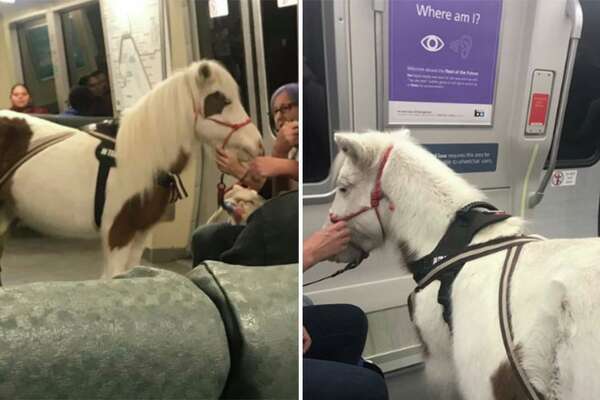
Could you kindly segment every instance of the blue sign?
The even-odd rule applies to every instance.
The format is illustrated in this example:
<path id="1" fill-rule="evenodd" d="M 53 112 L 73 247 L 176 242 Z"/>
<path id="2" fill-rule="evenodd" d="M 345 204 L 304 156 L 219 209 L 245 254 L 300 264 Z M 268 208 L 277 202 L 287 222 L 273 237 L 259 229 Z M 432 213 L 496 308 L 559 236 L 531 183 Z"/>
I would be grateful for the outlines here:
<path id="1" fill-rule="evenodd" d="M 498 143 L 476 143 L 472 144 L 426 144 L 423 146 L 457 173 L 490 172 L 496 171 L 498 154 Z"/>
<path id="2" fill-rule="evenodd" d="M 501 0 L 390 0 L 389 12 L 389 123 L 394 124 L 466 124 L 489 125 L 491 121 L 501 16 Z"/>

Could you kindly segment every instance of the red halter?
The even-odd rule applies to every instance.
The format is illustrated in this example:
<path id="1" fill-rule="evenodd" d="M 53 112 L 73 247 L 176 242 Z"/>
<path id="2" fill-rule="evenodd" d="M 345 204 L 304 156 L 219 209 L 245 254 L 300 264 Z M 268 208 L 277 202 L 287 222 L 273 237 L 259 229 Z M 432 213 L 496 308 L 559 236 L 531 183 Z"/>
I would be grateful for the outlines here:
<path id="1" fill-rule="evenodd" d="M 227 134 L 221 147 L 223 150 L 227 145 L 234 133 L 252 122 L 250 117 L 248 117 L 240 123 L 231 123 L 223 121 L 210 117 L 205 119 L 229 128 L 232 130 Z M 226 211 L 230 211 L 224 201 L 224 194 L 233 187 L 227 189 L 224 183 L 224 174 L 221 174 L 220 182 L 217 184 L 218 198 L 217 198 L 219 206 L 223 207 Z M 194 97 L 192 92 L 192 104 L 194 116 L 194 127 L 196 126 L 198 117 L 203 116 L 203 112 L 201 102 L 196 108 Z M 239 218 L 239 213 L 234 209 L 232 213 L 237 222 Z"/>
<path id="2" fill-rule="evenodd" d="M 384 168 L 388 160 L 393 147 L 391 144 L 384 152 L 380 160 L 379 167 L 375 183 L 370 198 L 370 206 L 365 206 L 355 212 L 342 216 L 331 213 L 329 214 L 330 222 L 335 223 L 341 221 L 348 221 L 372 209 L 374 209 L 380 225 L 382 235 L 385 239 L 385 233 L 378 208 L 381 200 L 385 197 L 381 187 L 381 180 Z M 391 201 L 389 207 L 392 212 L 394 210 L 394 206 Z"/>

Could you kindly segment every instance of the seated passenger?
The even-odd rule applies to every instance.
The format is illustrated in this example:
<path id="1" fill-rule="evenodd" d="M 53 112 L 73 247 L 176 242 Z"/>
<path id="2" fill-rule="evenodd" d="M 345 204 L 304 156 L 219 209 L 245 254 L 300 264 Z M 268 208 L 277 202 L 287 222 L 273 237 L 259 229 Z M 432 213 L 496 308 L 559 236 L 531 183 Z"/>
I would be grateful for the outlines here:
<path id="1" fill-rule="evenodd" d="M 290 196 L 275 197 L 257 210 L 250 217 L 247 227 L 225 223 L 201 225 L 193 234 L 191 248 L 194 266 L 207 259 L 247 265 L 269 265 L 298 262 L 297 242 L 298 228 L 298 211 L 297 192 L 293 192 L 295 200 L 290 200 Z M 216 161 L 220 171 L 238 178 L 240 183 L 259 192 L 264 198 L 270 198 L 273 192 L 278 194 L 297 187 L 298 173 L 298 161 L 294 159 L 298 143 L 298 84 L 288 84 L 277 89 L 271 99 L 271 116 L 277 135 L 271 156 L 256 157 L 247 167 L 243 165 L 226 150 L 217 149 Z M 246 257 L 238 257 L 235 251 L 239 241 L 247 241 L 252 234 L 269 239 L 256 244 L 254 248 L 240 244 Z M 265 252 L 272 255 L 265 258 Z"/>
<path id="2" fill-rule="evenodd" d="M 11 106 L 10 110 L 24 113 L 33 114 L 48 114 L 48 109 L 41 107 L 37 107 L 33 105 L 32 98 L 29 90 L 25 84 L 21 83 L 16 83 L 11 89 L 10 94 Z"/>
<path id="3" fill-rule="evenodd" d="M 200 227 L 193 234 L 191 247 L 194 267 L 206 260 L 222 261 L 227 263 L 251 266 L 262 266 L 298 263 L 298 191 L 290 191 L 282 194 L 270 200 L 251 214 L 246 225 L 235 225 L 227 223 L 208 224 Z"/>
<path id="4" fill-rule="evenodd" d="M 360 308 L 349 304 L 327 304 L 323 305 L 312 305 L 303 307 L 303 350 L 304 354 L 303 365 L 303 399 L 331 399 L 384 400 L 388 398 L 387 387 L 381 371 L 378 367 L 362 359 L 368 328 L 366 315 Z M 303 250 L 303 269 L 306 270 L 344 250 L 350 242 L 350 232 L 343 220 L 318 231 L 304 241 Z"/>
<path id="5" fill-rule="evenodd" d="M 290 83 L 277 89 L 272 96 L 270 101 L 271 117 L 271 122 L 277 135 L 273 148 L 271 156 L 256 157 L 247 167 L 243 165 L 225 150 L 220 149 L 216 150 L 217 165 L 221 172 L 234 176 L 243 184 L 260 192 L 265 197 L 269 197 L 271 183 L 275 193 L 297 187 L 298 173 L 298 161 L 295 160 L 299 139 L 298 117 L 299 113 L 298 102 L 298 84 Z"/>
<path id="6" fill-rule="evenodd" d="M 98 99 L 92 95 L 91 91 L 85 86 L 76 85 L 71 90 L 69 96 L 69 107 L 64 111 L 63 115 L 90 116 L 104 116 L 102 105 Z"/>
<path id="7" fill-rule="evenodd" d="M 96 116 L 111 116 L 113 113 L 111 96 L 107 78 L 105 73 L 99 70 L 97 70 L 86 77 L 84 81 L 97 103 Z"/>

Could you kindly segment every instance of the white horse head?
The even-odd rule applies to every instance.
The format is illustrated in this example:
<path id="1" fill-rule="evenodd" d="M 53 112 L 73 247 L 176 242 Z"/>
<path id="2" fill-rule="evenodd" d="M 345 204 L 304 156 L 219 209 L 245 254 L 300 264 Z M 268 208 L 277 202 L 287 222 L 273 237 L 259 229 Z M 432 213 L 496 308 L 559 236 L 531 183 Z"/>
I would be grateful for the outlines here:
<path id="1" fill-rule="evenodd" d="M 240 100 L 238 85 L 224 67 L 214 61 L 204 60 L 193 64 L 162 82 L 124 113 L 118 135 L 116 149 L 119 168 L 128 180 L 143 181 L 145 188 L 151 187 L 154 176 L 161 170 L 168 171 L 183 157 L 189 156 L 195 143 L 204 143 L 214 147 L 223 147 L 234 152 L 240 162 L 248 161 L 264 153 L 260 132 L 251 121 Z M 127 169 L 133 172 L 127 175 Z"/>
<path id="2" fill-rule="evenodd" d="M 330 221 L 346 220 L 352 233 L 351 245 L 347 251 L 337 256 L 336 260 L 342 262 L 355 261 L 362 252 L 368 253 L 382 245 L 386 239 L 394 241 L 408 260 L 418 258 L 430 253 L 443 235 L 456 210 L 471 202 L 485 199 L 483 195 L 411 138 L 408 129 L 390 133 L 371 132 L 362 134 L 336 133 L 335 140 L 341 152 L 336 161 L 339 168 L 337 179 L 337 192 L 330 213 Z M 388 160 L 383 157 L 389 148 Z M 379 181 L 380 188 L 374 188 Z"/>

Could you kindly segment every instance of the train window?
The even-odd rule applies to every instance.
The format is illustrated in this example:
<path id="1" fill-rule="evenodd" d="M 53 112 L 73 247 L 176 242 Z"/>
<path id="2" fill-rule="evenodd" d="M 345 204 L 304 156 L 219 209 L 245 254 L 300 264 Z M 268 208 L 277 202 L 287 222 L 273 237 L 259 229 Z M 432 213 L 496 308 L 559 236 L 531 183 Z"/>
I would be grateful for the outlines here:
<path id="1" fill-rule="evenodd" d="M 71 87 L 79 83 L 81 79 L 93 72 L 99 70 L 105 72 L 107 71 L 107 63 L 99 3 L 95 3 L 85 7 L 63 13 L 61 16 L 66 56 L 68 67 L 69 83 Z"/>
<path id="2" fill-rule="evenodd" d="M 566 111 L 562 135 L 559 150 L 558 167 L 578 167 L 592 165 L 600 159 L 600 1 L 581 1 L 584 19 L 582 35 L 578 48 Z"/>
<path id="3" fill-rule="evenodd" d="M 321 1 L 304 1 L 303 6 L 303 148 L 304 159 L 311 162 L 303 162 L 303 180 L 310 183 L 322 181 L 328 176 L 331 158 L 330 151 L 330 141 L 329 132 L 331 131 L 328 116 L 327 97 L 326 90 L 323 24 L 322 5 Z"/>
<path id="4" fill-rule="evenodd" d="M 278 0 L 261 0 L 261 7 L 262 29 L 264 44 L 264 50 L 266 67 L 267 87 L 267 91 L 270 95 L 279 87 L 287 83 L 298 82 L 298 45 L 297 6 L 290 6 L 280 7 Z"/>
<path id="5" fill-rule="evenodd" d="M 244 56 L 245 52 L 243 37 L 240 0 L 226 0 L 227 7 L 217 12 L 210 9 L 211 3 L 205 0 L 196 0 L 197 20 L 200 53 L 203 58 L 210 58 L 218 60 L 226 67 L 240 86 L 242 101 L 245 108 L 249 110 L 248 88 Z"/>
<path id="6" fill-rule="evenodd" d="M 68 71 L 69 87 L 73 88 L 77 85 L 87 86 L 90 90 L 99 100 L 97 105 L 91 113 L 95 115 L 112 115 L 112 104 L 110 98 L 110 87 L 103 32 L 99 3 L 94 3 L 69 11 L 61 14 L 61 18 Z"/>
<path id="7" fill-rule="evenodd" d="M 50 113 L 58 113 L 59 109 L 57 100 L 53 66 L 52 62 L 48 28 L 45 18 L 41 18 L 21 24 L 17 25 L 17 31 L 24 81 L 28 87 L 35 106 L 47 108 Z"/>

